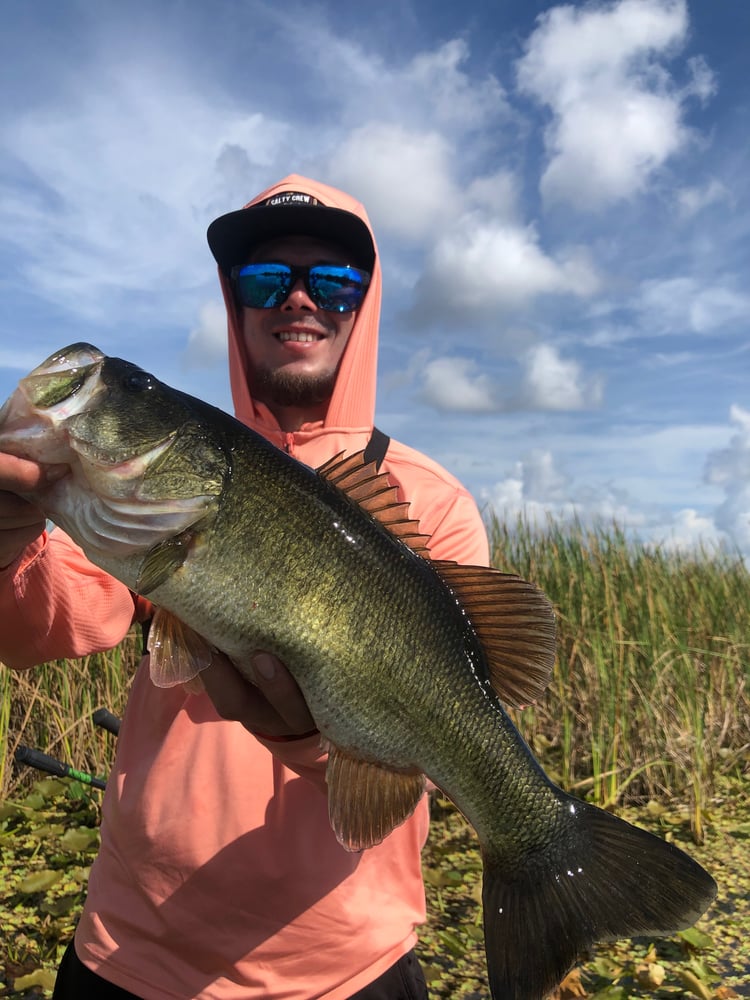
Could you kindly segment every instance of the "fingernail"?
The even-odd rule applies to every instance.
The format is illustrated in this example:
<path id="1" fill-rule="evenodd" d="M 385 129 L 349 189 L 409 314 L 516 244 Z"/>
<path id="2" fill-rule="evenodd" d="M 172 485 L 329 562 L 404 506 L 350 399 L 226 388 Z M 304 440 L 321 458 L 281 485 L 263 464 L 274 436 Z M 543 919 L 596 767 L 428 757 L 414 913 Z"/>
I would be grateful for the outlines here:
<path id="1" fill-rule="evenodd" d="M 275 677 L 276 670 L 274 658 L 268 654 L 260 653 L 255 656 L 253 660 L 253 664 L 255 668 L 262 677 L 267 680 L 271 680 Z"/>

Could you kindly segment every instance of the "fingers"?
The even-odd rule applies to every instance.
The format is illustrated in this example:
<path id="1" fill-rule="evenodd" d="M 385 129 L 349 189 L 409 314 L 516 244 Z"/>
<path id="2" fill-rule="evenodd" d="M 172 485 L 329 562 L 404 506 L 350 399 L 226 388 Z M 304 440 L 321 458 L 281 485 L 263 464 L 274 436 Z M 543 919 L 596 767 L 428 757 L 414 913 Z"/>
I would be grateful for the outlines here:
<path id="1" fill-rule="evenodd" d="M 0 451 L 0 568 L 7 567 L 21 554 L 25 547 L 42 533 L 45 527 L 45 517 L 41 510 L 32 503 L 17 494 L 31 493 L 48 485 L 67 473 L 68 467 L 63 465 L 45 466 Z"/>
<path id="2" fill-rule="evenodd" d="M 46 524 L 45 518 L 40 510 L 27 501 L 12 493 L 0 492 L 0 568 L 5 568 L 15 561 L 25 548 L 29 544 L 43 532 Z"/>
<path id="3" fill-rule="evenodd" d="M 15 456 L 4 452 L 0 452 L 0 491 L 7 491 L 13 493 L 30 493 L 47 485 L 64 475 L 68 470 L 68 466 L 62 465 L 42 465 L 36 462 Z"/>
<path id="4" fill-rule="evenodd" d="M 228 659 L 221 654 L 215 656 L 210 667 L 200 673 L 203 684 L 219 715 L 223 718 L 241 722 L 250 732 L 271 736 L 291 736 L 305 734 L 315 730 L 315 725 L 299 688 L 290 673 L 277 658 L 267 653 L 255 653 L 252 663 L 255 683 L 247 682 Z"/>

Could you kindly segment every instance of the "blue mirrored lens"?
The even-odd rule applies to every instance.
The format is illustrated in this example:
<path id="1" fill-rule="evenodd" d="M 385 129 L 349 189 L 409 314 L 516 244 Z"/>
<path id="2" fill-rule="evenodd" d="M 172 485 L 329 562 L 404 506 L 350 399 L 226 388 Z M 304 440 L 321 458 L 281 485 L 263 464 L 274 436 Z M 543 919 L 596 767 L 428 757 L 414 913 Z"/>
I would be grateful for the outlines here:
<path id="1" fill-rule="evenodd" d="M 313 300 L 326 311 L 347 312 L 357 309 L 361 303 L 366 289 L 369 276 L 355 268 L 347 266 L 315 266 L 309 270 L 308 287 Z"/>
<path id="2" fill-rule="evenodd" d="M 273 308 L 281 305 L 287 298 L 292 286 L 292 270 L 286 265 L 269 263 L 271 264 L 251 264 L 239 269 L 236 279 L 240 299 L 245 306 L 252 308 Z"/>
<path id="3" fill-rule="evenodd" d="M 351 266 L 329 265 L 317 265 L 310 268 L 294 267 L 279 263 L 254 263 L 232 269 L 232 275 L 241 303 L 248 308 L 277 308 L 286 301 L 295 283 L 301 278 L 304 282 L 308 293 L 316 305 L 324 310 L 342 313 L 356 310 L 361 303 L 370 281 L 370 273 Z"/>

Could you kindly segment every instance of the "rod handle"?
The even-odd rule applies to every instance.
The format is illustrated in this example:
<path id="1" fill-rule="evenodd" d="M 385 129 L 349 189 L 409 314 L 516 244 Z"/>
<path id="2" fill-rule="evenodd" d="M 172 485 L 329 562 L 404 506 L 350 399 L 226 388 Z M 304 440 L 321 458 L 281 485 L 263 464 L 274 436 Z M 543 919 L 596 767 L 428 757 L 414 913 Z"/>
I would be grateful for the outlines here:
<path id="1" fill-rule="evenodd" d="M 103 706 L 92 713 L 92 719 L 95 724 L 106 730 L 116 736 L 119 734 L 121 720 Z"/>

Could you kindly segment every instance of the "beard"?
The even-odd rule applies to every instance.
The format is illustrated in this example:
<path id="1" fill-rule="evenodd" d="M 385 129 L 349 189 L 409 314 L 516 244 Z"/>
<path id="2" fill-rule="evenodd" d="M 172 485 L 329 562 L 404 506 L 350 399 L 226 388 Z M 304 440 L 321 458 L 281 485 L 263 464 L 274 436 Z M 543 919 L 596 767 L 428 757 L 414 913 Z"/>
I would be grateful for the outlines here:
<path id="1" fill-rule="evenodd" d="M 337 369 L 314 375 L 290 372 L 283 367 L 272 369 L 260 368 L 253 375 L 253 394 L 259 401 L 276 404 L 278 406 L 303 408 L 317 406 L 330 400 L 336 381 Z"/>

